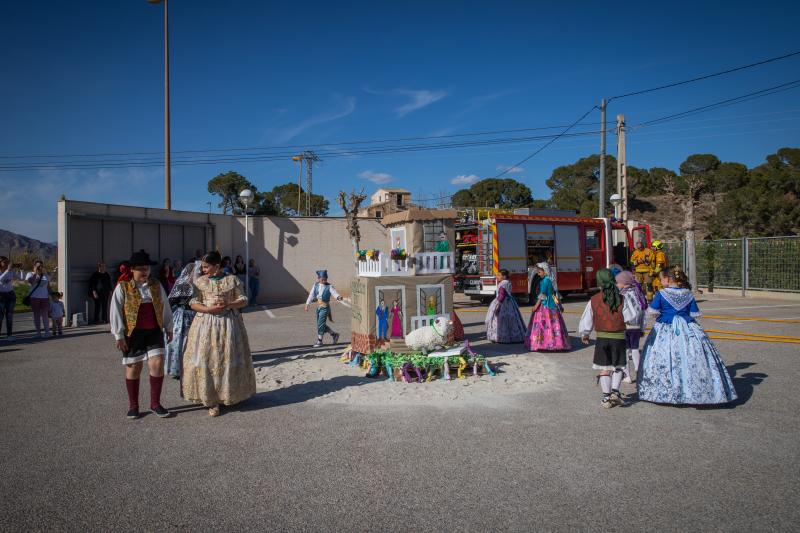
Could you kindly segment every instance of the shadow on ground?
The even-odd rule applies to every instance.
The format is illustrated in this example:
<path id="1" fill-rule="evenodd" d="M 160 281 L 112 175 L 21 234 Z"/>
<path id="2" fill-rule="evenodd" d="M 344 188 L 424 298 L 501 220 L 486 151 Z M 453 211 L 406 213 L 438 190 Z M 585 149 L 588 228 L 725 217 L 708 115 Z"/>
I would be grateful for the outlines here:
<path id="1" fill-rule="evenodd" d="M 350 387 L 372 383 L 376 380 L 357 376 L 338 376 L 328 380 L 320 380 L 296 384 L 283 388 L 259 393 L 231 410 L 249 411 L 304 402 L 322 396 Z"/>
<path id="2" fill-rule="evenodd" d="M 755 387 L 761 384 L 768 375 L 764 373 L 756 372 L 749 372 L 739 375 L 737 373 L 755 365 L 755 363 L 749 362 L 740 362 L 727 367 L 729 373 L 731 377 L 738 397 L 735 401 L 720 407 L 730 409 L 746 403 L 751 399 Z"/>

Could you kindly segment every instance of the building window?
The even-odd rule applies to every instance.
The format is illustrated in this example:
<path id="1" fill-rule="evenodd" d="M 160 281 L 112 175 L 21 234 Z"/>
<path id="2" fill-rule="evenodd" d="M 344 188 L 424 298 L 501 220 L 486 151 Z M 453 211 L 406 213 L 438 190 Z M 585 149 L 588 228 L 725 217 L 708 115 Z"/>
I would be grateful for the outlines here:
<path id="1" fill-rule="evenodd" d="M 402 206 L 403 204 L 403 195 L 401 194 L 397 194 L 396 199 L 397 197 L 397 204 L 398 206 Z"/>
<path id="2" fill-rule="evenodd" d="M 380 210 L 376 210 L 375 213 L 375 218 L 381 219 L 382 217 L 382 212 Z"/>
<path id="3" fill-rule="evenodd" d="M 432 221 L 423 221 L 424 252 L 435 252 L 437 243 L 438 243 L 440 233 L 444 232 L 444 225 L 442 220 L 436 220 Z"/>

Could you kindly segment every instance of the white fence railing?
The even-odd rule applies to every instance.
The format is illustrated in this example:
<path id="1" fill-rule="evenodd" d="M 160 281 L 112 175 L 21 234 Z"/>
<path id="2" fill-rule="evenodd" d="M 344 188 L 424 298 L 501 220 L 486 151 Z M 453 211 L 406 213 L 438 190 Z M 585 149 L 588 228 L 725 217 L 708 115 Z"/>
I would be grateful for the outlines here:
<path id="1" fill-rule="evenodd" d="M 443 273 L 455 273 L 454 252 L 424 252 L 415 254 L 415 259 L 416 273 L 421 275 Z"/>
<path id="2" fill-rule="evenodd" d="M 429 315 L 411 316 L 411 329 L 412 331 L 421 327 L 431 325 L 433 321 L 437 318 L 442 317 L 449 319 L 449 315 L 443 314 L 439 315 Z"/>
<path id="3" fill-rule="evenodd" d="M 414 270 L 409 265 L 409 260 L 393 260 L 388 256 L 381 255 L 376 259 L 369 259 L 358 262 L 358 270 L 359 276 L 369 277 L 392 276 L 410 276 L 414 275 Z"/>

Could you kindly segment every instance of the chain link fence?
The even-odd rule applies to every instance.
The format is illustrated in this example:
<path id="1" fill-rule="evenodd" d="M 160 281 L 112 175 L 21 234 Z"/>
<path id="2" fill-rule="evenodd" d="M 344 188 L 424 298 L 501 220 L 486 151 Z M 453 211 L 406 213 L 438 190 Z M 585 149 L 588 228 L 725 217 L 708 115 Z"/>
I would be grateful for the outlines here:
<path id="1" fill-rule="evenodd" d="M 710 240 L 700 240 L 696 242 L 697 283 L 700 287 L 800 292 L 800 236 Z M 671 265 L 679 264 L 688 267 L 684 241 L 664 242 L 664 250 Z"/>

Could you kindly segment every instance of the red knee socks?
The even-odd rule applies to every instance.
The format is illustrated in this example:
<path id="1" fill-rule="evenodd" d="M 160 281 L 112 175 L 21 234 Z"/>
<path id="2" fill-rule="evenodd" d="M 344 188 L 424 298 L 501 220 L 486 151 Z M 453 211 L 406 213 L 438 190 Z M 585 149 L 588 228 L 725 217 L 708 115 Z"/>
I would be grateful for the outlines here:
<path id="1" fill-rule="evenodd" d="M 125 379 L 129 402 L 129 409 L 138 409 L 139 405 L 138 403 L 139 387 L 139 379 Z"/>
<path id="2" fill-rule="evenodd" d="M 164 376 L 156 377 L 152 376 L 149 376 L 150 386 L 151 408 L 154 409 L 160 405 L 160 397 Z"/>

